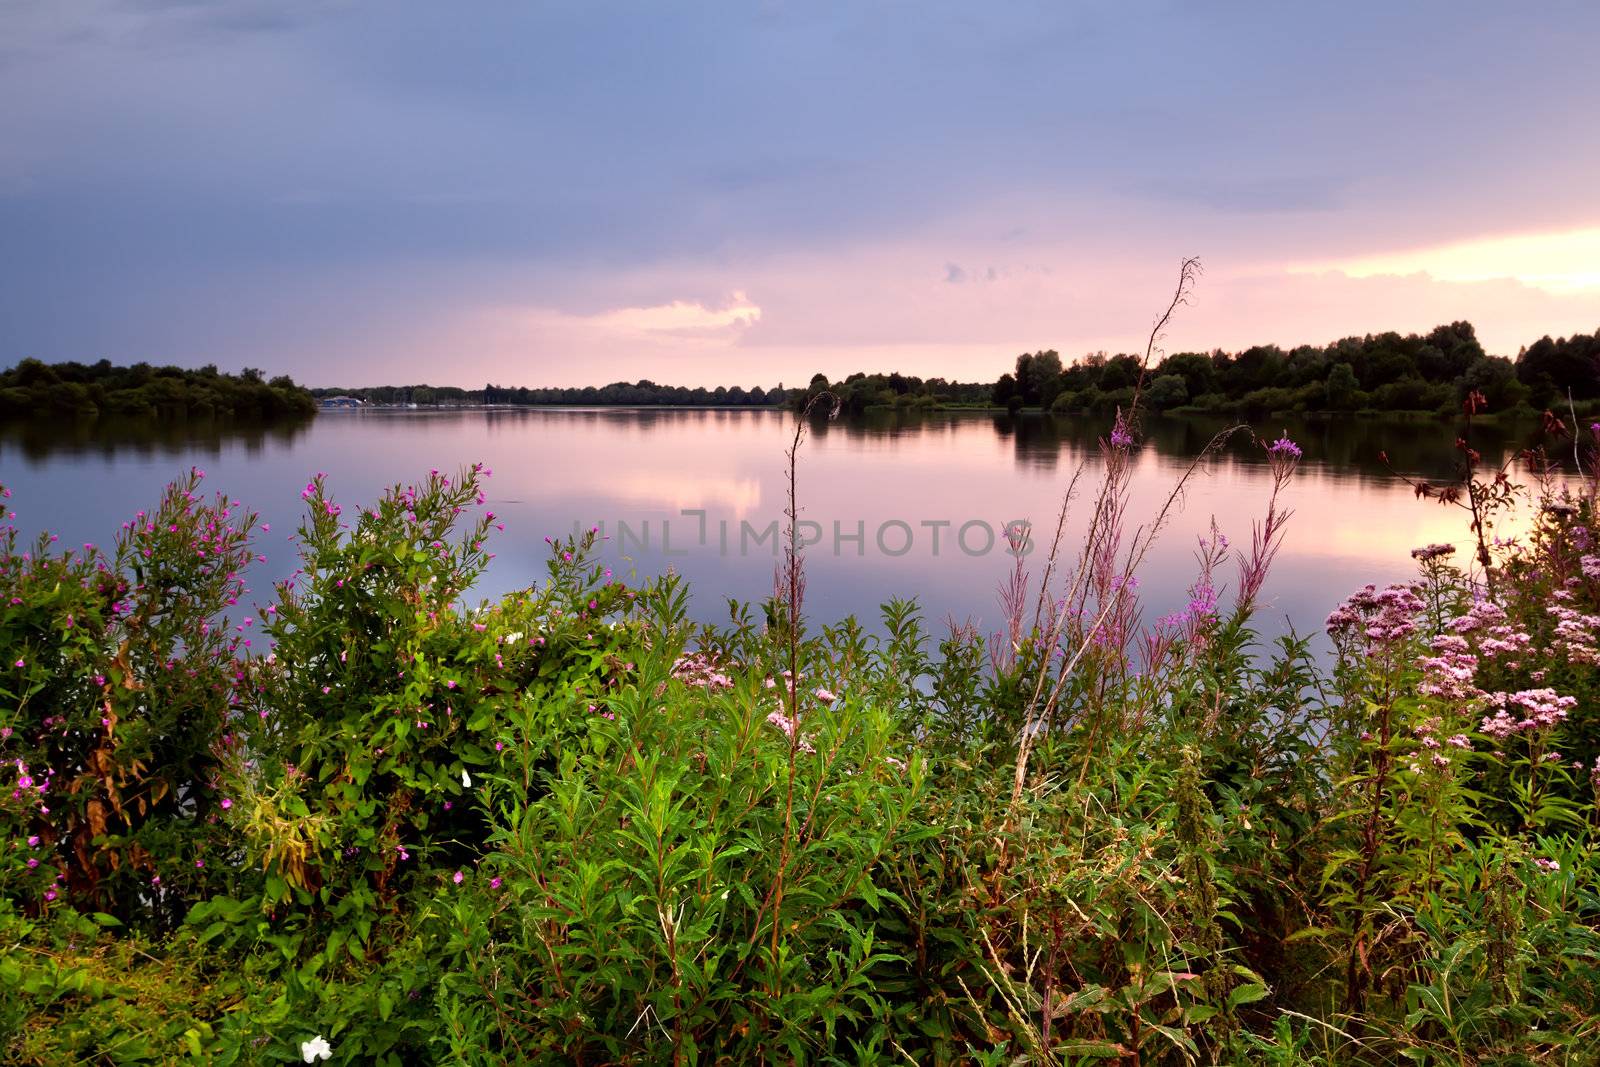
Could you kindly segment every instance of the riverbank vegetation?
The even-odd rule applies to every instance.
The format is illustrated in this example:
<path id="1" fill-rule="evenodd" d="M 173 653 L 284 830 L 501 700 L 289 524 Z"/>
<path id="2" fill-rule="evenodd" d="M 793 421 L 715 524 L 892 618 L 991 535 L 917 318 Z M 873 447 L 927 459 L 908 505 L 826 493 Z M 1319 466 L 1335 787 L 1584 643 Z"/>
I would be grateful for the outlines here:
<path id="1" fill-rule="evenodd" d="M 91 365 L 72 362 L 49 364 L 27 358 L 8 370 L 0 371 L 0 415 L 16 418 L 43 417 L 88 420 L 104 417 L 179 419 L 231 418 L 263 421 L 302 419 L 314 413 L 317 405 L 310 392 L 283 375 L 267 379 L 261 370 L 247 368 L 237 375 L 219 372 L 214 365 L 195 370 L 142 363 L 117 368 L 105 359 Z"/>
<path id="2" fill-rule="evenodd" d="M 1141 399 L 1149 408 L 1257 417 L 1279 413 L 1420 412 L 1450 415 L 1472 391 L 1484 395 L 1495 413 L 1568 407 L 1569 400 L 1590 412 L 1600 398 L 1600 334 L 1559 339 L 1542 338 L 1511 359 L 1486 354 L 1469 322 L 1439 326 L 1426 335 L 1386 333 L 1346 338 L 1322 347 L 1305 345 L 1287 351 L 1274 345 L 1255 346 L 1239 352 L 1181 353 L 1162 358 L 1145 376 Z M 1001 406 L 1040 406 L 1056 411 L 1112 411 L 1129 406 L 1147 363 L 1138 356 L 1097 353 L 1065 368 L 1055 351 L 1019 355 L 1015 371 L 996 382 L 992 399 Z"/>
<path id="3" fill-rule="evenodd" d="M 1585 1063 L 1600 1032 L 1600 566 L 1594 426 L 1550 450 L 1583 465 L 1565 478 L 1537 452 L 1515 468 L 1485 471 L 1464 431 L 1458 479 L 1418 487 L 1470 520 L 1467 549 L 1418 545 L 1415 582 L 1357 591 L 1326 620 L 1338 657 L 1325 667 L 1296 636 L 1262 648 L 1250 625 L 1283 538 L 1301 447 L 1285 438 L 1256 445 L 1275 479 L 1254 523 L 1201 540 L 1184 611 L 1152 620 L 1139 611 L 1139 566 L 1173 502 L 1129 498 L 1140 429 L 1118 417 L 1093 461 L 1071 475 L 1062 514 L 1085 509 L 1084 542 L 1064 545 L 1057 530 L 1011 530 L 1041 547 L 1004 577 L 1000 632 L 931 628 L 910 600 L 887 603 L 874 631 L 851 619 L 819 624 L 805 613 L 805 561 L 791 538 L 770 602 L 694 626 L 678 577 L 627 586 L 604 567 L 595 535 L 554 543 L 543 580 L 491 604 L 467 600 L 501 523 L 484 505 L 488 469 L 433 474 L 364 508 L 343 503 L 321 475 L 305 484 L 300 569 L 268 592 L 250 593 L 256 519 L 191 473 L 102 548 L 0 540 L 0 1040 L 7 1062 L 421 1063 Z M 791 461 L 791 517 L 803 493 Z"/>
<path id="4" fill-rule="evenodd" d="M 1543 337 L 1511 359 L 1486 354 L 1469 322 L 1439 326 L 1427 335 L 1386 333 L 1346 338 L 1324 346 L 1305 345 L 1287 351 L 1275 345 L 1254 346 L 1239 352 L 1180 353 L 1152 360 L 1149 355 L 1093 353 L 1067 364 L 1054 349 L 1018 355 L 1014 369 L 991 384 L 926 380 L 898 374 L 855 374 L 836 384 L 819 374 L 790 400 L 797 410 L 823 391 L 836 395 L 847 413 L 878 407 L 921 409 L 971 406 L 1110 414 L 1131 407 L 1136 391 L 1144 409 L 1256 419 L 1280 414 L 1409 413 L 1450 416 L 1471 391 L 1483 394 L 1496 415 L 1532 417 L 1550 408 L 1600 413 L 1600 333 L 1557 339 Z"/>

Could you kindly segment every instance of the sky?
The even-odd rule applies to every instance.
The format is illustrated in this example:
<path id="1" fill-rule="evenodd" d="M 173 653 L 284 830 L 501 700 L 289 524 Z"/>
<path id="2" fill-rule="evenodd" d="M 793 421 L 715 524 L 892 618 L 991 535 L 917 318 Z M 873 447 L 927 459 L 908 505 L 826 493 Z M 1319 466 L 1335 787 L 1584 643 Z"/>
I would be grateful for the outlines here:
<path id="1" fill-rule="evenodd" d="M 767 385 L 870 369 L 990 381 L 1026 350 L 1140 350 L 1186 255 L 1201 256 L 1206 273 L 1161 344 L 1167 352 L 1307 342 L 1470 319 L 1490 352 L 1510 355 L 1537 338 L 1600 329 L 1600 82 L 1591 74 L 1600 10 L 1596 3 L 1220 3 L 751 0 L 614 3 L 607 0 L 0 0 L 0 367 L 27 357 L 257 367 L 311 384 L 585 385 L 642 378 L 682 385 Z"/>

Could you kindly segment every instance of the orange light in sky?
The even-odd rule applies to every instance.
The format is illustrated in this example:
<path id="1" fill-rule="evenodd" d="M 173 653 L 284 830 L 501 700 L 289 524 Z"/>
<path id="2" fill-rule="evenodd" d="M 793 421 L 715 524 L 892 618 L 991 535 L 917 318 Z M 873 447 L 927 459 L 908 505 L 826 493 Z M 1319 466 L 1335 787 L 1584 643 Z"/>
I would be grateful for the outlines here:
<path id="1" fill-rule="evenodd" d="M 1555 233 L 1519 234 L 1470 240 L 1428 248 L 1375 255 L 1296 268 L 1300 272 L 1338 271 L 1355 278 L 1425 274 L 1437 280 L 1448 282 L 1476 282 L 1509 278 L 1538 289 L 1561 293 L 1600 287 L 1600 226 Z"/>

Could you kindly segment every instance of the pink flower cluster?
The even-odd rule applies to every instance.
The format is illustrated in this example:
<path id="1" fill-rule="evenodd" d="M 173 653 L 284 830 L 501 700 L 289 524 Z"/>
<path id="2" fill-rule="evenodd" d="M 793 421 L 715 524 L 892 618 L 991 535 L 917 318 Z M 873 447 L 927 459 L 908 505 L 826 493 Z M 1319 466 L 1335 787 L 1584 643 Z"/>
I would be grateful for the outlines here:
<path id="1" fill-rule="evenodd" d="M 766 721 L 780 730 L 793 744 L 796 740 L 799 723 L 794 719 L 789 717 L 785 710 L 780 707 L 767 714 Z M 814 745 L 802 734 L 798 739 L 797 747 L 799 751 L 810 754 L 815 752 Z"/>
<path id="2" fill-rule="evenodd" d="M 1419 618 L 1426 605 L 1411 586 L 1396 584 L 1381 590 L 1370 584 L 1351 596 L 1327 617 L 1326 632 L 1340 644 L 1359 634 L 1365 638 L 1369 646 L 1385 646 L 1398 643 L 1416 632 Z"/>
<path id="3" fill-rule="evenodd" d="M 1564 721 L 1570 709 L 1577 705 L 1576 698 L 1559 694 L 1548 688 L 1519 691 L 1510 695 L 1500 692 L 1488 695 L 1489 703 L 1497 708 L 1492 715 L 1483 717 L 1480 727 L 1481 733 L 1502 740 L 1518 732 L 1530 732 L 1555 726 Z"/>
<path id="4" fill-rule="evenodd" d="M 1480 659 L 1472 653 L 1466 639 L 1453 634 L 1441 634 L 1432 639 L 1430 646 L 1436 655 L 1419 660 L 1425 677 L 1419 687 L 1420 693 L 1453 702 L 1463 702 L 1483 695 L 1474 682 Z"/>
<path id="5" fill-rule="evenodd" d="M 1600 615 L 1587 614 L 1573 607 L 1573 594 L 1568 590 L 1554 590 L 1546 610 L 1555 621 L 1555 627 L 1552 648 L 1570 663 L 1600 666 Z"/>
<path id="6" fill-rule="evenodd" d="M 709 690 L 730 689 L 734 684 L 732 679 L 716 662 L 711 656 L 702 651 L 682 654 L 675 662 L 672 669 L 673 677 L 689 685 L 701 686 Z"/>

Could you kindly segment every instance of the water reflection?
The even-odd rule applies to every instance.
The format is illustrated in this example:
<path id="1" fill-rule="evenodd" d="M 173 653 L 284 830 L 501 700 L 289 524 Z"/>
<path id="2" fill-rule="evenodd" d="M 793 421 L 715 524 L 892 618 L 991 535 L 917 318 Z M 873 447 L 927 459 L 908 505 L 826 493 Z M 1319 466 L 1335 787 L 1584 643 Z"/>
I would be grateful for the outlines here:
<path id="1" fill-rule="evenodd" d="M 1434 479 L 1450 477 L 1459 458 L 1452 445 L 1461 428 L 1450 420 L 1394 417 L 1280 418 L 1249 423 L 1207 416 L 1175 417 L 1152 415 L 1143 420 L 1144 447 L 1168 458 L 1197 457 L 1222 434 L 1222 453 L 1254 462 L 1261 460 L 1257 438 L 1272 440 L 1285 433 L 1302 444 L 1312 461 L 1356 473 L 1390 479 L 1394 471 Z M 986 423 L 996 437 L 1011 443 L 1015 463 L 1050 470 L 1083 457 L 1110 428 L 1110 417 L 1075 415 L 897 411 L 879 410 L 832 420 L 813 415 L 812 432 L 817 436 L 840 435 L 852 439 L 904 439 L 954 431 L 978 421 Z M 1473 444 L 1489 462 L 1498 463 L 1510 452 L 1539 443 L 1538 423 L 1480 423 L 1473 429 Z"/>
<path id="2" fill-rule="evenodd" d="M 224 447 L 237 445 L 248 455 L 259 455 L 267 446 L 287 446 L 310 431 L 314 415 L 299 420 L 277 421 L 267 424 L 231 419 L 158 419 L 134 418 L 14 420 L 0 425 L 0 462 L 6 461 L 9 452 L 16 451 L 28 462 L 41 463 L 58 456 L 112 458 L 121 456 L 182 458 L 220 455 Z"/>
<path id="3" fill-rule="evenodd" d="M 543 573 L 544 538 L 599 523 L 615 534 L 626 523 L 631 537 L 606 548 L 619 573 L 657 574 L 671 567 L 690 578 L 700 618 L 715 618 L 728 596 L 755 600 L 771 591 L 777 542 L 740 536 L 781 522 L 785 496 L 783 454 L 792 433 L 791 415 L 776 411 L 559 409 L 331 412 L 295 426 L 177 423 L 12 425 L 0 432 L 0 471 L 25 532 L 51 528 L 67 543 L 106 540 L 130 514 L 153 503 L 162 485 L 193 463 L 210 471 L 208 483 L 260 510 L 273 529 L 260 548 L 268 558 L 253 582 L 258 591 L 295 568 L 293 548 L 284 538 L 300 519 L 299 491 L 311 473 L 325 470 L 336 499 L 356 505 L 430 470 L 480 460 L 494 469 L 489 504 L 508 524 L 481 590 L 486 596 L 523 586 Z M 932 620 L 948 617 L 997 628 L 996 586 L 1010 564 L 1000 546 L 982 552 L 983 532 L 1020 518 L 1051 529 L 1070 470 L 1087 461 L 1092 482 L 1106 419 L 964 412 L 878 412 L 813 423 L 799 463 L 802 518 L 814 524 L 820 542 L 810 549 L 807 607 L 818 618 L 873 614 L 891 596 L 916 595 Z M 1456 460 L 1454 427 L 1443 421 L 1347 420 L 1259 424 L 1253 430 L 1272 439 L 1285 430 L 1303 445 L 1307 459 L 1285 502 L 1297 512 L 1265 598 L 1263 629 L 1316 631 L 1329 610 L 1354 587 L 1410 575 L 1409 548 L 1432 542 L 1468 543 L 1465 524 L 1455 510 L 1417 502 L 1379 457 L 1412 476 L 1441 479 Z M 1265 501 L 1267 476 L 1259 446 L 1241 433 L 1200 465 L 1139 577 L 1148 619 L 1182 607 L 1193 573 L 1194 543 L 1215 516 L 1234 543 L 1245 543 Z M 1129 522 L 1148 523 L 1181 476 L 1227 421 L 1152 417 L 1135 466 Z M 1489 462 L 1527 444 L 1534 428 L 1487 427 L 1475 439 Z M 1067 518 L 1068 543 L 1081 533 L 1085 503 Z"/>

